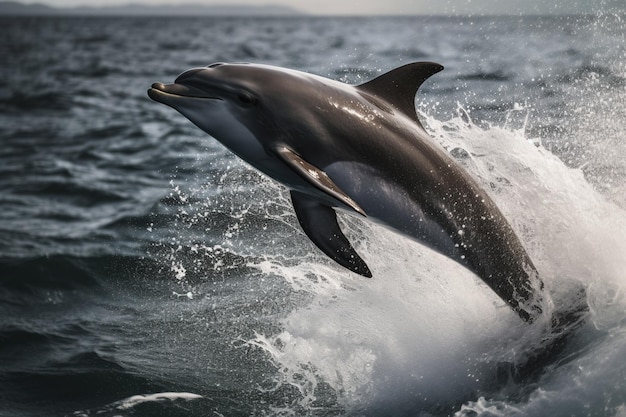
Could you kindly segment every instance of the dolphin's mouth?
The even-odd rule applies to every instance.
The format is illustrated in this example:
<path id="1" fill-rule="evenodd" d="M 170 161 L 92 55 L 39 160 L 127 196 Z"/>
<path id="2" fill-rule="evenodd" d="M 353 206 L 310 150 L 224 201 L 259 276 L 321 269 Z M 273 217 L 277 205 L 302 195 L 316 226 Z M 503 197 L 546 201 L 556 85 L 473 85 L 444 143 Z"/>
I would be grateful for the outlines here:
<path id="1" fill-rule="evenodd" d="M 220 98 L 209 94 L 199 88 L 188 84 L 178 83 L 170 84 L 154 83 L 148 91 L 148 95 L 151 99 L 165 104 L 169 104 L 168 99 L 180 97 L 215 100 L 223 100 Z"/>

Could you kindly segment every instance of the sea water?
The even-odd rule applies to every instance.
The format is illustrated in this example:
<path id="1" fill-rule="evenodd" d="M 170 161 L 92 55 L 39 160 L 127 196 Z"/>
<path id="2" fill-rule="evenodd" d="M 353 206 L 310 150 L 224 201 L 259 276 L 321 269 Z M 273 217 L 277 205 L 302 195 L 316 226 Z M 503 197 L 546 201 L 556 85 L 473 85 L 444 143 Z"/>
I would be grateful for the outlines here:
<path id="1" fill-rule="evenodd" d="M 0 100 L 0 416 L 279 416 L 448 416 L 622 416 L 626 414 L 626 149 L 624 122 L 626 118 L 626 43 L 623 16 L 601 14 L 581 17 L 234 18 L 2 18 Z M 479 279 L 458 264 L 380 226 L 340 213 L 342 227 L 375 276 L 369 280 L 344 270 L 320 253 L 300 230 L 285 189 L 256 172 L 171 109 L 148 100 L 145 91 L 154 81 L 171 82 L 183 70 L 220 61 L 256 62 L 289 67 L 356 84 L 411 61 L 437 61 L 447 68 L 426 82 L 415 100 L 419 116 L 436 143 L 448 151 L 491 195 L 522 240 L 547 286 L 554 308 L 567 305 L 569 289 L 585 286 L 590 315 L 564 347 L 533 373 L 520 379 L 501 365 L 520 363 L 544 337 L 538 327 L 525 325 Z"/>

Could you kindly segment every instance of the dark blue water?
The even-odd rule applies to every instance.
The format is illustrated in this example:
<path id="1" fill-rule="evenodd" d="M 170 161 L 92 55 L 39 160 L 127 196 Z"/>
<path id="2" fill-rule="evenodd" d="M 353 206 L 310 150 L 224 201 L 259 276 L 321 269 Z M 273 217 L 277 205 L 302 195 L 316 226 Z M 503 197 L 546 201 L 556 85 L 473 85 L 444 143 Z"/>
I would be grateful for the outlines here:
<path id="1" fill-rule="evenodd" d="M 226 18 L 0 18 L 0 416 L 205 416 L 294 415 L 623 416 L 626 411 L 626 263 L 626 134 L 626 35 L 622 16 L 602 15 L 589 17 L 351 18 L 230 19 Z M 180 115 L 146 98 L 146 90 L 155 81 L 170 82 L 185 69 L 218 61 L 258 62 L 294 68 L 355 84 L 415 60 L 439 61 L 447 69 L 424 85 L 416 103 L 429 130 L 489 191 L 518 232 L 555 295 L 577 281 L 587 288 L 591 317 L 564 351 L 531 379 L 506 382 L 497 371 L 497 364 L 522 355 L 539 340 L 466 271 L 422 247 L 381 228 L 345 216 L 341 222 L 374 271 L 374 279 L 365 281 L 328 261 L 301 233 L 285 191 L 242 163 Z"/>

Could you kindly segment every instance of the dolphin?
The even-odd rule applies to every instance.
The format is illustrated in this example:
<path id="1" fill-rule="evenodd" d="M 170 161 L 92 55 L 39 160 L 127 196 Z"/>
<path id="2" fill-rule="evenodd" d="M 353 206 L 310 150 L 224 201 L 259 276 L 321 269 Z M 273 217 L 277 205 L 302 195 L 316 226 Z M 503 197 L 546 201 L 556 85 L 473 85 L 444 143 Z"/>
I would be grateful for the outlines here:
<path id="1" fill-rule="evenodd" d="M 336 218 L 337 208 L 382 224 L 423 244 L 465 266 L 480 278 L 526 322 L 534 322 L 543 312 L 543 284 L 534 265 L 519 239 L 492 199 L 458 163 L 426 133 L 416 114 L 415 95 L 425 80 L 443 69 L 441 65 L 431 62 L 416 62 L 399 67 L 360 85 L 349 85 L 312 74 L 268 65 L 218 63 L 184 72 L 171 84 L 154 83 L 148 92 L 150 98 L 173 108 L 255 168 L 289 188 L 295 213 L 304 232 L 318 248 L 341 265 L 360 275 L 372 277 L 371 271 L 341 231 Z"/>

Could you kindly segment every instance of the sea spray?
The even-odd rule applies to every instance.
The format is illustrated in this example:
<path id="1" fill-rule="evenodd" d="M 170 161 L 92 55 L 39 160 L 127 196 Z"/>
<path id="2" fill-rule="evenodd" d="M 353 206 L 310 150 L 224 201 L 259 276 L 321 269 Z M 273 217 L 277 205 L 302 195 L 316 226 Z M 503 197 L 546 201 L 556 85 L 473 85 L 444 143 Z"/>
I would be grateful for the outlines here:
<path id="1" fill-rule="evenodd" d="M 497 366 L 508 361 L 515 364 L 545 340 L 544 326 L 526 326 L 472 274 L 460 266 L 420 245 L 381 227 L 342 215 L 344 229 L 373 268 L 374 278 L 369 280 L 354 276 L 335 267 L 315 267 L 309 263 L 287 267 L 274 263 L 270 268 L 296 290 L 309 294 L 309 303 L 292 311 L 282 322 L 283 331 L 273 335 L 258 334 L 249 343 L 265 351 L 277 368 L 276 384 L 298 384 L 300 407 L 311 406 L 317 401 L 316 388 L 323 383 L 331 385 L 344 409 L 371 415 L 385 414 L 390 410 L 401 413 L 414 409 L 445 413 L 480 393 L 496 398 L 504 392 L 511 398 L 521 399 L 529 393 L 520 386 L 517 392 L 498 386 Z M 619 253 L 626 253 L 623 236 L 626 216 L 589 185 L 580 170 L 567 167 L 555 156 L 540 146 L 540 138 L 526 138 L 525 130 L 475 126 L 466 114 L 444 122 L 427 118 L 430 133 L 488 190 L 522 239 L 544 279 L 557 309 L 568 302 L 571 288 L 586 287 L 592 310 L 589 323 L 603 322 L 626 304 L 621 292 Z M 572 358 L 584 354 L 585 339 L 597 331 L 587 326 L 573 343 Z"/>

